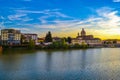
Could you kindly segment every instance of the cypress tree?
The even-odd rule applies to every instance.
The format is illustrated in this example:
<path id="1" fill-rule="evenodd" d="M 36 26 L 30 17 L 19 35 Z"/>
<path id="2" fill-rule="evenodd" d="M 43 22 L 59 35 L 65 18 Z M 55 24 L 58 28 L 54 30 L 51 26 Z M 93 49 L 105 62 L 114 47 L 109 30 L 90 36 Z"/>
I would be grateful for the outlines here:
<path id="1" fill-rule="evenodd" d="M 46 34 L 45 41 L 46 42 L 52 42 L 52 35 L 50 31 Z"/>
<path id="2" fill-rule="evenodd" d="M 69 38 L 67 38 L 69 45 L 72 41 L 71 37 L 68 37 Z"/>

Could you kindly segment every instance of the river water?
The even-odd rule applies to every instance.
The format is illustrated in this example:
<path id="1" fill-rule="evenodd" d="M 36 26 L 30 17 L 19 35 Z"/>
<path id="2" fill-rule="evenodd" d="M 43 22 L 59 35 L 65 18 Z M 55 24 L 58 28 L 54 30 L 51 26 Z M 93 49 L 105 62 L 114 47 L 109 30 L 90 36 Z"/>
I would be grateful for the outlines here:
<path id="1" fill-rule="evenodd" d="M 77 50 L 55 50 L 57 51 L 49 50 L 45 51 L 27 50 L 18 49 L 14 50 L 6 50 L 1 53 L 0 54 L 0 80 L 119 80 L 120 78 L 120 48 L 97 48 L 95 49 L 87 49 L 81 50 L 83 49 Z"/>

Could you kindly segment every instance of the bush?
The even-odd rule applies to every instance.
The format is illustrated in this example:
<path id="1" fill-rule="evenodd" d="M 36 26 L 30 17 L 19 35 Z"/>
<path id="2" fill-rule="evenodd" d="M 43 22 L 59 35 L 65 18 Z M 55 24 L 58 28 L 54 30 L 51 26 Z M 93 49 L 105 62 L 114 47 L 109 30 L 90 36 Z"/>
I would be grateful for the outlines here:
<path id="1" fill-rule="evenodd" d="M 28 48 L 32 49 L 35 48 L 35 44 L 34 40 L 30 40 L 29 45 L 28 43 Z"/>

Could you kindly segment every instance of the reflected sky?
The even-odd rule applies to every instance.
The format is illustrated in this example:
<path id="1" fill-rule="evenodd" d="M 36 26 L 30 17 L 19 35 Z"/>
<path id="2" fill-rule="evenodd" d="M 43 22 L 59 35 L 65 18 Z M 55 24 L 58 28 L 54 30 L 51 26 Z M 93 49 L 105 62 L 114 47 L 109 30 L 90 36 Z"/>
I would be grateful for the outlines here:
<path id="1" fill-rule="evenodd" d="M 26 50 L 10 50 L 4 51 L 0 57 L 0 80 L 23 80 L 34 80 L 38 79 L 51 80 L 80 80 L 80 79 L 84 80 L 89 79 L 89 80 L 98 79 L 96 80 L 100 79 L 105 80 L 112 79 L 116 80 L 120 78 L 120 63 L 119 65 L 120 59 L 120 49 L 118 48 L 102 48 L 98 49 L 94 49 L 76 50 L 51 51 L 53 50 L 44 51 Z"/>

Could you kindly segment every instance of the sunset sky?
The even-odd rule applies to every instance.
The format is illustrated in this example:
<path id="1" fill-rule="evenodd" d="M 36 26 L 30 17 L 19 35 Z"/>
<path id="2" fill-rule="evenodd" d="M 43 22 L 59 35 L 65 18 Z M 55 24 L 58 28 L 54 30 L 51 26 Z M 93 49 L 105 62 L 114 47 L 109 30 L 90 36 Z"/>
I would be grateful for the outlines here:
<path id="1" fill-rule="evenodd" d="M 87 34 L 92 34 L 96 37 L 102 38 L 103 39 L 107 39 L 107 38 L 111 39 L 115 38 L 116 39 L 120 39 L 120 0 L 0 0 L 0 28 L 2 29 L 9 28 L 13 28 L 17 29 L 22 30 L 23 33 L 36 33 L 40 36 L 38 37 L 44 37 L 47 32 L 50 31 L 52 32 L 53 36 L 68 37 L 66 36 L 76 37 L 78 32 L 82 31 L 81 30 L 81 28 L 85 28 Z"/>

